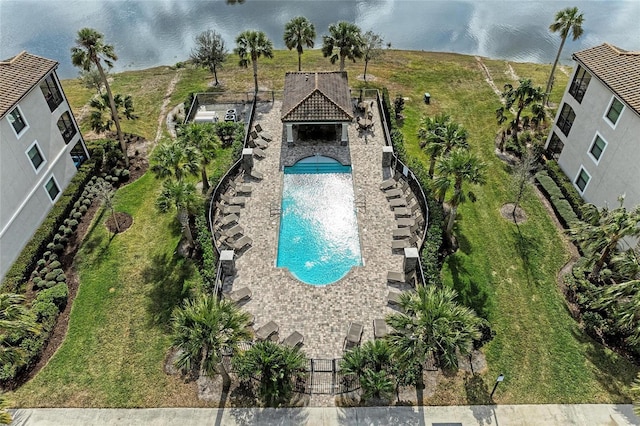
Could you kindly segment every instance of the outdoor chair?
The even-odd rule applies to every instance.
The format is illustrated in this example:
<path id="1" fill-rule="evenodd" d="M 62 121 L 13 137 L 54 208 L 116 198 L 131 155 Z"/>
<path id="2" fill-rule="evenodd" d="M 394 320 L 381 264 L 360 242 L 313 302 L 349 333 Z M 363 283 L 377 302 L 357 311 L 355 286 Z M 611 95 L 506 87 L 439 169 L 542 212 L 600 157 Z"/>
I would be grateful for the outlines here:
<path id="1" fill-rule="evenodd" d="M 251 170 L 249 174 L 250 177 L 256 180 L 262 180 L 264 177 L 264 175 L 260 172 L 253 170 Z"/>
<path id="2" fill-rule="evenodd" d="M 222 226 L 236 225 L 239 218 L 236 214 L 229 214 L 224 216 L 223 216 L 220 222 Z"/>
<path id="3" fill-rule="evenodd" d="M 377 339 L 383 338 L 388 334 L 388 330 L 387 325 L 384 319 L 374 319 L 373 322 L 374 334 L 374 338 Z"/>
<path id="4" fill-rule="evenodd" d="M 393 188 L 394 189 L 389 189 L 385 191 L 385 195 L 387 199 L 402 197 L 404 194 L 402 190 L 401 189 Z"/>
<path id="5" fill-rule="evenodd" d="M 292 348 L 296 347 L 303 344 L 303 342 L 304 338 L 302 334 L 297 331 L 292 332 L 287 338 L 282 341 L 282 345 Z"/>
<path id="6" fill-rule="evenodd" d="M 260 138 L 259 137 L 258 133 L 254 130 L 250 132 L 250 138 L 255 140 L 256 139 Z"/>
<path id="7" fill-rule="evenodd" d="M 393 209 L 394 215 L 396 218 L 405 217 L 409 217 L 413 214 L 412 213 L 410 209 L 406 207 L 398 207 Z"/>
<path id="8" fill-rule="evenodd" d="M 389 271 L 387 275 L 387 281 L 390 282 L 399 283 L 403 284 L 406 283 L 406 277 L 404 273 L 396 272 Z"/>
<path id="9" fill-rule="evenodd" d="M 391 208 L 400 207 L 405 207 L 407 204 L 407 202 L 405 198 L 401 196 L 402 197 L 394 198 L 389 200 L 389 204 Z"/>
<path id="10" fill-rule="evenodd" d="M 252 294 L 251 290 L 247 287 L 243 287 L 237 290 L 227 293 L 223 293 L 224 298 L 237 304 L 243 300 L 252 298 Z"/>
<path id="11" fill-rule="evenodd" d="M 270 133 L 266 132 L 262 132 L 261 134 L 260 132 L 260 136 L 264 141 L 268 142 L 270 142 L 273 140 L 273 136 Z"/>
<path id="12" fill-rule="evenodd" d="M 386 180 L 381 183 L 380 188 L 383 191 L 387 191 L 385 190 L 391 189 L 395 186 L 397 182 L 392 178 Z"/>
<path id="13" fill-rule="evenodd" d="M 257 133 L 263 132 L 261 131 L 263 130 L 260 124 L 258 123 L 259 124 L 255 124 L 254 128 Z"/>
<path id="14" fill-rule="evenodd" d="M 240 214 L 241 210 L 241 207 L 237 205 L 232 206 L 226 205 L 222 205 L 220 206 L 220 210 L 224 215 L 231 214 Z"/>
<path id="15" fill-rule="evenodd" d="M 225 194 L 220 194 L 220 198 L 226 203 L 230 205 L 238 205 L 242 206 L 246 204 L 247 199 L 246 197 L 234 196 L 233 197 Z"/>
<path id="16" fill-rule="evenodd" d="M 407 238 L 411 236 L 411 232 L 410 228 L 404 227 L 396 229 L 395 228 L 392 232 L 392 236 L 394 239 L 398 239 Z"/>
<path id="17" fill-rule="evenodd" d="M 243 234 L 244 232 L 243 228 L 239 225 L 236 225 L 231 228 L 222 232 L 223 235 L 228 238 L 234 238 L 235 236 L 239 234 Z"/>
<path id="18" fill-rule="evenodd" d="M 255 333 L 257 340 L 266 340 L 279 331 L 279 325 L 273 321 L 271 321 L 259 328 Z"/>
<path id="19" fill-rule="evenodd" d="M 235 183 L 231 183 L 231 187 L 235 190 L 236 194 L 245 194 L 250 195 L 252 191 L 252 189 L 251 185 L 245 184 Z"/>
<path id="20" fill-rule="evenodd" d="M 411 246 L 410 241 L 407 239 L 399 239 L 397 240 L 392 240 L 392 250 L 401 250 L 405 248 L 407 248 Z"/>
<path id="21" fill-rule="evenodd" d="M 240 251 L 247 247 L 252 246 L 252 239 L 246 236 L 242 236 L 233 242 L 229 242 L 229 246 L 236 251 Z"/>
<path id="22" fill-rule="evenodd" d="M 397 306 L 401 305 L 401 296 L 404 292 L 398 291 L 390 290 L 387 297 L 388 304 Z"/>
<path id="23" fill-rule="evenodd" d="M 258 148 L 261 149 L 266 149 L 268 146 L 268 144 L 258 139 L 250 138 L 248 142 L 249 146 L 250 147 L 254 149 Z"/>
<path id="24" fill-rule="evenodd" d="M 266 152 L 263 150 L 257 147 L 256 147 L 254 148 L 253 149 L 253 155 L 258 158 L 261 159 L 266 158 Z"/>
<path id="25" fill-rule="evenodd" d="M 354 322 L 350 322 L 346 337 L 344 343 L 344 350 L 346 350 L 359 345 L 361 340 L 364 328 L 363 325 Z"/>
<path id="26" fill-rule="evenodd" d="M 398 227 L 409 227 L 413 226 L 416 222 L 415 223 L 415 219 L 411 218 L 399 218 L 395 220 Z"/>

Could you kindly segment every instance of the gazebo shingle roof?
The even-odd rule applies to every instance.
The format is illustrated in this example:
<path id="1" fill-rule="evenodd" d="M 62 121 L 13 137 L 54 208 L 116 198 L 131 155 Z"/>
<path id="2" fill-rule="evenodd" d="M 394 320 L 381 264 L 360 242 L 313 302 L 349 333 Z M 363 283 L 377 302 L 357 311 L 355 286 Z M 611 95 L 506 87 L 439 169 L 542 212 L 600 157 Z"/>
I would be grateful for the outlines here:
<path id="1" fill-rule="evenodd" d="M 28 53 L 24 51 L 7 60 L 0 61 L 0 118 L 4 117 L 25 95 L 47 75 L 58 66 L 58 62 Z"/>
<path id="2" fill-rule="evenodd" d="M 573 58 L 583 64 L 590 72 L 607 86 L 622 100 L 640 115 L 640 52 L 636 52 L 626 51 L 606 43 L 589 49 L 574 53 Z"/>
<path id="3" fill-rule="evenodd" d="M 346 72 L 288 72 L 285 76 L 284 95 L 281 120 L 287 122 L 323 122 L 352 121 L 354 117 L 351 104 Z"/>

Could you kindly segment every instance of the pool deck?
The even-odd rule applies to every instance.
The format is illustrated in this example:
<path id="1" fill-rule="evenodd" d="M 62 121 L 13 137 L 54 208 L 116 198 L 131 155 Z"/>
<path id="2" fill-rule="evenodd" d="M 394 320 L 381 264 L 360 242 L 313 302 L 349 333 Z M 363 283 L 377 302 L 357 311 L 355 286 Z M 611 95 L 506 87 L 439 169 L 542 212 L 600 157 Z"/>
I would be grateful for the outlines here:
<path id="1" fill-rule="evenodd" d="M 388 271 L 402 271 L 402 255 L 391 252 L 392 230 L 396 228 L 394 216 L 383 193 L 378 187 L 383 180 L 381 163 L 384 140 L 378 110 L 374 111 L 374 130 L 361 135 L 355 122 L 349 125 L 349 142 L 346 147 L 313 145 L 289 147 L 282 144 L 283 126 L 280 120 L 280 102 L 259 106 L 254 121 L 274 137 L 266 150 L 266 158 L 254 161 L 254 169 L 264 174 L 264 180 L 252 182 L 252 193 L 240 216 L 239 223 L 253 242 L 252 247 L 238 257 L 236 263 L 237 274 L 233 279 L 232 288 L 225 287 L 225 291 L 247 287 L 252 291 L 252 298 L 241 306 L 255 316 L 255 329 L 273 320 L 280 326 L 277 338 L 280 342 L 296 330 L 304 336 L 303 351 L 311 358 L 334 358 L 342 356 L 344 341 L 350 321 L 358 322 L 364 325 L 363 342 L 373 339 L 373 319 L 384 317 L 393 311 L 387 304 L 386 299 L 389 287 L 385 279 Z M 327 286 L 313 286 L 298 281 L 288 271 L 276 267 L 279 215 L 271 215 L 272 207 L 280 208 L 283 180 L 282 166 L 292 164 L 298 159 L 316 153 L 330 156 L 343 161 L 351 159 L 355 198 L 358 205 L 358 220 L 363 266 L 354 268 L 341 280 Z"/>

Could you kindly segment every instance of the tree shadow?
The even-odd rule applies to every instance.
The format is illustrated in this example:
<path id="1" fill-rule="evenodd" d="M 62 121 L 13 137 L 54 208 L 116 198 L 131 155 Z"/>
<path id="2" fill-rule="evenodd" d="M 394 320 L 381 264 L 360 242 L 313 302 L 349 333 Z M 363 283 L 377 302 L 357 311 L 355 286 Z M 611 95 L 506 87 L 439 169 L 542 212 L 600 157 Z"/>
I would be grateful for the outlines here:
<path id="1" fill-rule="evenodd" d="M 532 261 L 534 257 L 538 254 L 541 246 L 537 237 L 531 237 L 522 232 L 520 226 L 516 224 L 517 231 L 511 233 L 513 238 L 514 238 L 516 251 L 522 262 L 522 266 L 526 276 L 527 282 L 530 285 L 532 281 L 536 282 L 535 277 L 539 274 L 536 266 Z"/>
<path id="2" fill-rule="evenodd" d="M 476 282 L 473 281 L 468 271 L 464 266 L 460 258 L 456 256 L 449 256 L 446 261 L 451 273 L 454 288 L 458 294 L 458 299 L 460 303 L 475 310 L 477 314 L 484 318 L 488 316 L 491 311 L 490 298 L 486 290 Z"/>
<path id="3" fill-rule="evenodd" d="M 279 425 L 283 426 L 303 424 L 307 424 L 309 415 L 304 407 L 295 407 L 284 410 L 275 408 L 231 408 L 227 409 L 230 415 L 238 426 L 257 425 Z"/>
<path id="4" fill-rule="evenodd" d="M 423 407 L 420 403 L 418 407 L 399 406 L 387 407 L 360 407 L 338 408 L 338 425 L 351 425 L 358 424 L 382 426 L 387 425 L 425 426 Z"/>
<path id="5" fill-rule="evenodd" d="M 491 405 L 495 404 L 491 397 L 488 387 L 483 378 L 478 374 L 474 374 L 468 375 L 464 378 L 464 386 L 467 400 L 474 417 L 478 421 L 478 425 L 491 424 L 494 416 Z"/>
<path id="6" fill-rule="evenodd" d="M 172 256 L 163 253 L 152 257 L 151 265 L 142 271 L 142 276 L 145 282 L 151 283 L 151 288 L 148 294 L 149 298 L 149 302 L 147 309 L 150 315 L 151 324 L 168 329 L 172 311 L 182 300 L 188 296 L 190 287 L 186 284 L 193 275 L 195 271 L 195 267 L 191 261 L 174 255 Z"/>

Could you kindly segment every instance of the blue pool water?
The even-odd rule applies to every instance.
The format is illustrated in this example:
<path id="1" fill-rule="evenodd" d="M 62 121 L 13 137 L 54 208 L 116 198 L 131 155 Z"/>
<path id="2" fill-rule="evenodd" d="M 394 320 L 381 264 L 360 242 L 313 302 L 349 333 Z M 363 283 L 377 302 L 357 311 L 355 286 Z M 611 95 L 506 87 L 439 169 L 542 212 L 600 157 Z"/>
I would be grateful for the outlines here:
<path id="1" fill-rule="evenodd" d="M 354 197 L 351 168 L 327 157 L 316 156 L 303 159 L 291 167 L 285 167 L 281 218 L 278 248 L 277 267 L 287 267 L 293 275 L 302 282 L 314 285 L 324 285 L 332 283 L 345 276 L 351 268 L 362 264 Z"/>

